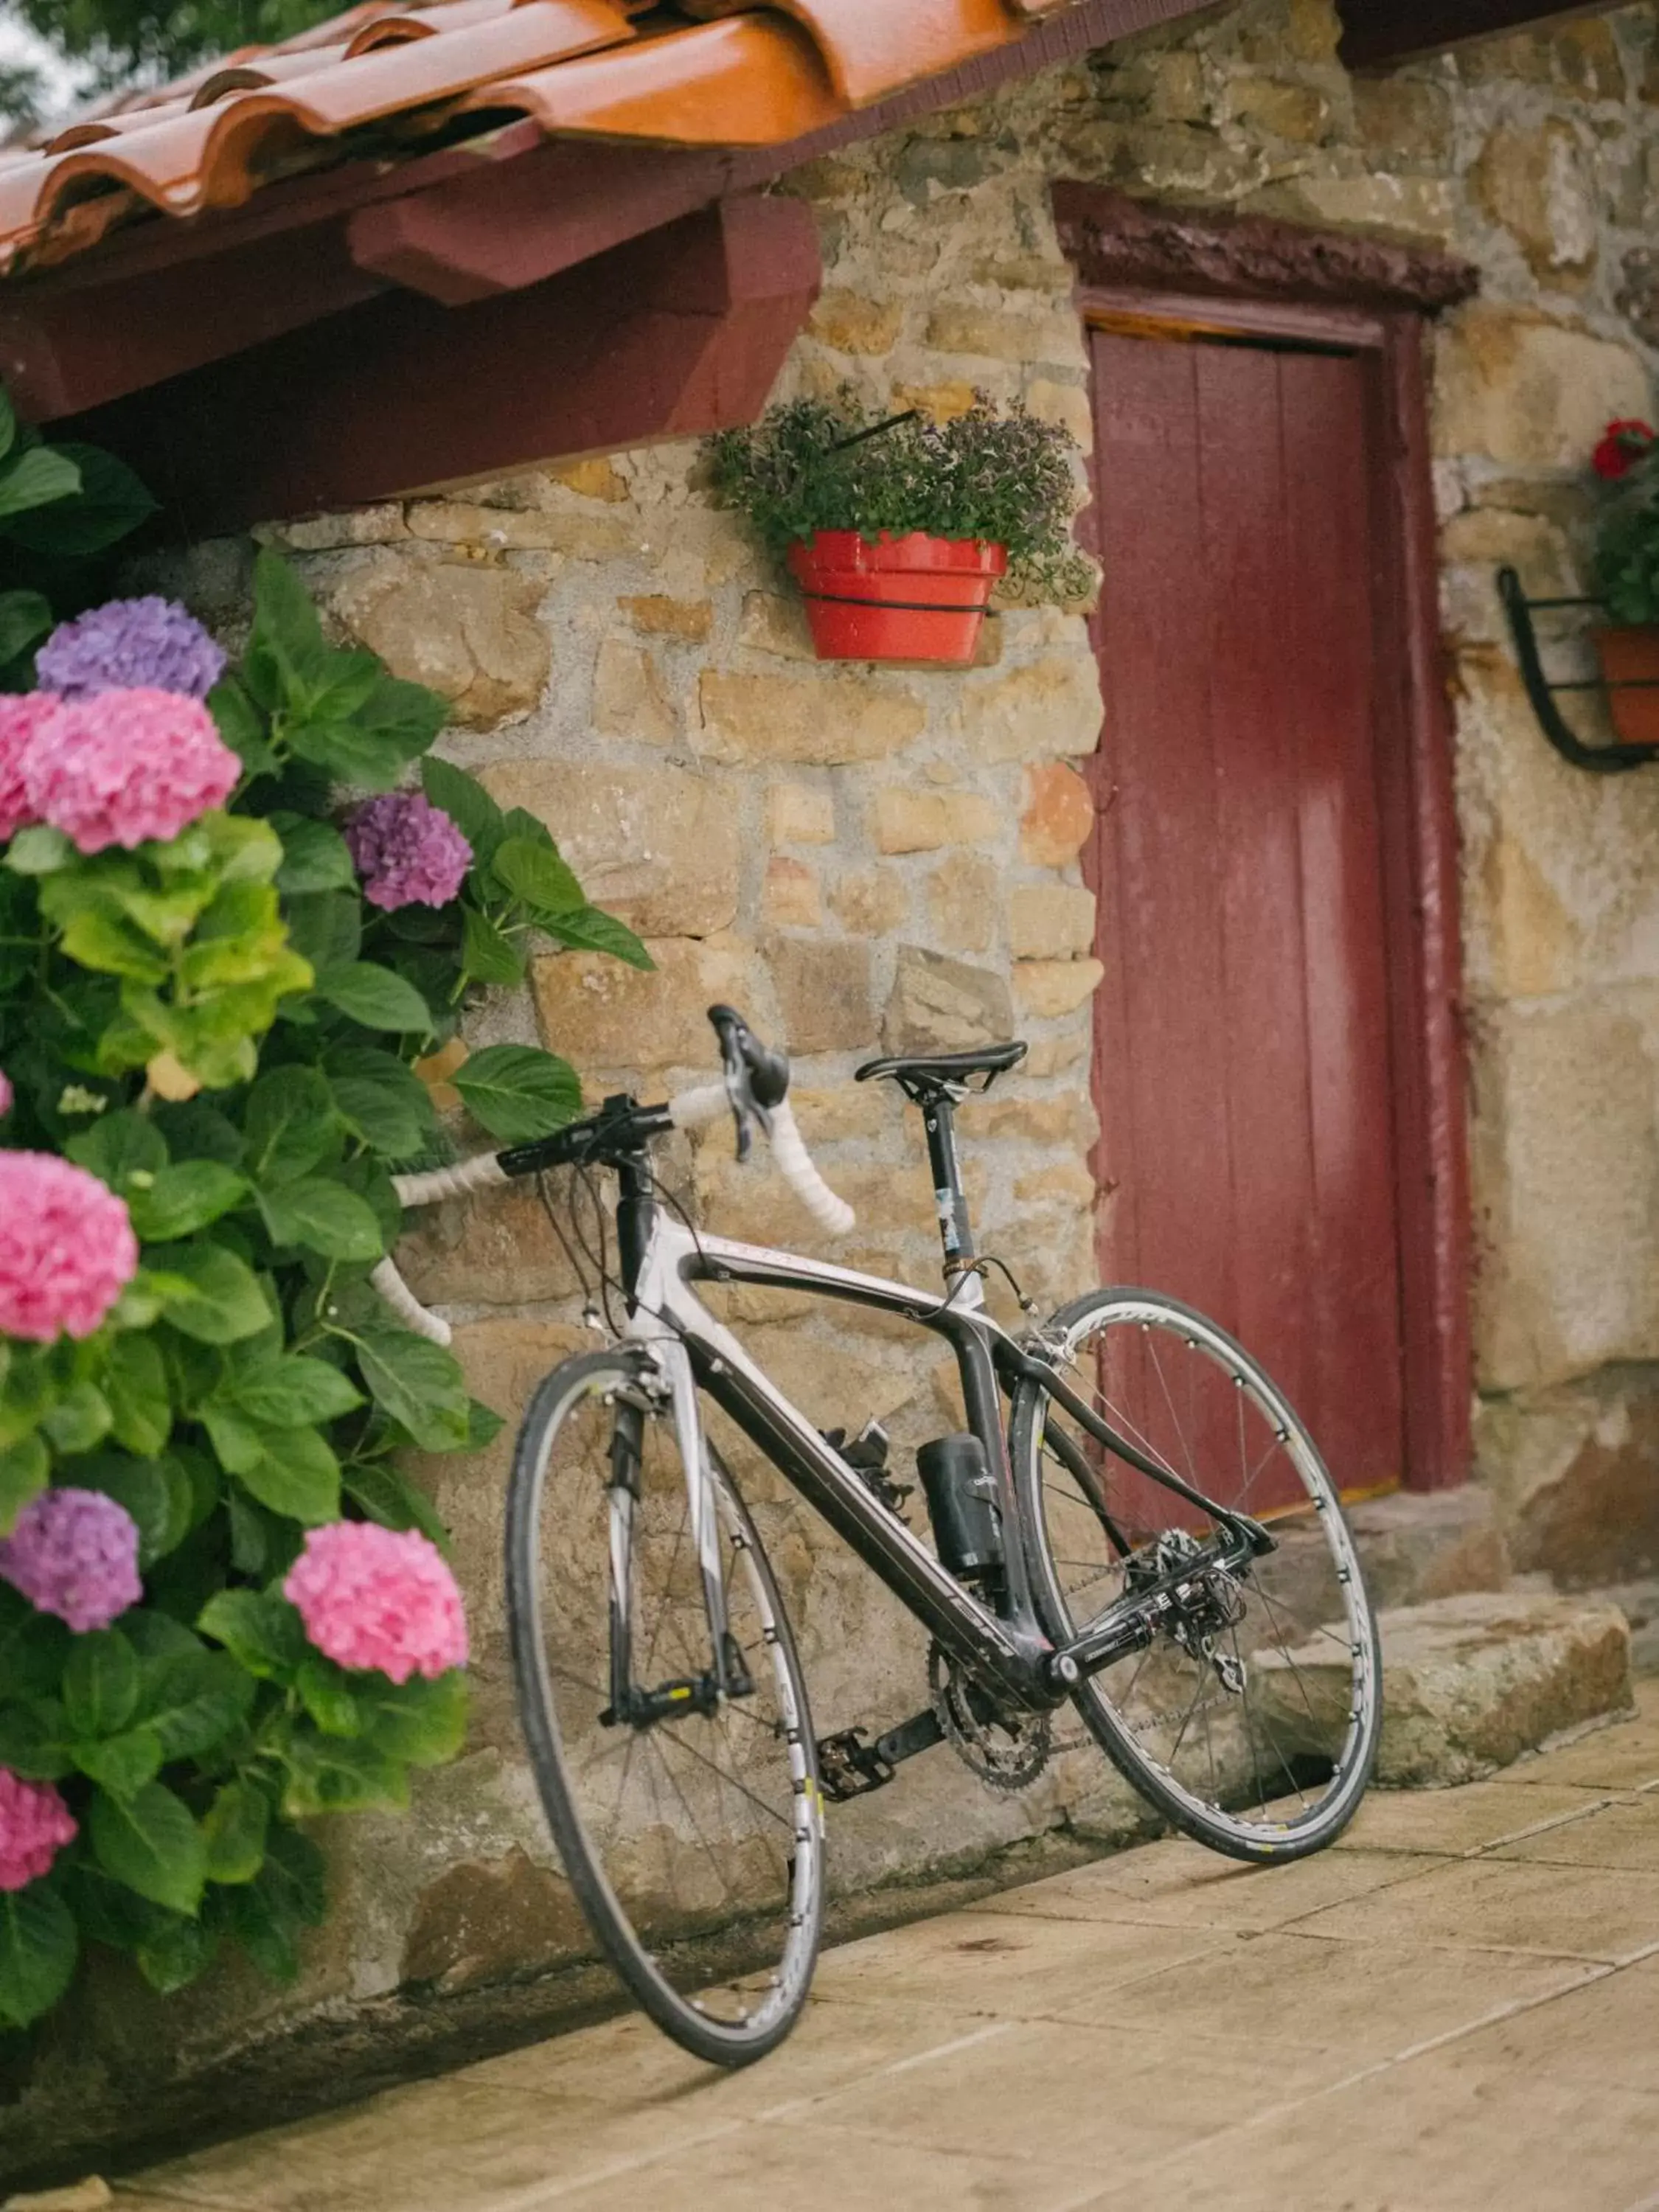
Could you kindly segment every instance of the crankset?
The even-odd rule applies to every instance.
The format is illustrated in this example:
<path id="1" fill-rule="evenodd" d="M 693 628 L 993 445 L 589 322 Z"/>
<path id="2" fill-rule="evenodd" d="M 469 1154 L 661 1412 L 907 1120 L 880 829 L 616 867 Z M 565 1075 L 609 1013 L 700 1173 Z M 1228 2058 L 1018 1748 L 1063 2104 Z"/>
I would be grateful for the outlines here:
<path id="1" fill-rule="evenodd" d="M 1052 1754 L 1053 1739 L 1049 1716 L 1042 1712 L 1006 1712 L 935 1644 L 929 1652 L 929 1677 L 933 1708 L 945 1737 L 965 1765 L 988 1789 L 1012 1794 L 1030 1785 L 1042 1771 Z"/>

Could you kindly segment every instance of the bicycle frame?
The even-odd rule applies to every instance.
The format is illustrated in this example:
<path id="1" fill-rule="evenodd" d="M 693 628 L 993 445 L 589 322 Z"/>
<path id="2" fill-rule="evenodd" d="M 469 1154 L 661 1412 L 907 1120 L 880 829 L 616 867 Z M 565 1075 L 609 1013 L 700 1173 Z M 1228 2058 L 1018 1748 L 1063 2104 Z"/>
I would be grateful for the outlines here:
<path id="1" fill-rule="evenodd" d="M 723 1678 L 726 1620 L 714 1514 L 695 1386 L 700 1384 L 957 1662 L 1018 1706 L 1041 1711 L 1060 1704 L 1079 1679 L 1149 1642 L 1161 1595 L 1156 1586 L 1120 1603 L 1059 1652 L 1036 1615 L 1001 1412 L 1001 1393 L 1024 1382 L 1040 1388 L 1095 1439 L 1172 1492 L 1205 1507 L 1237 1541 L 1223 1563 L 1242 1565 L 1272 1540 L 1134 1449 L 1043 1362 L 1034 1358 L 981 1308 L 978 1278 L 968 1274 L 944 1296 L 820 1261 L 695 1233 L 665 1213 L 623 1164 L 623 1200 L 619 1217 L 630 1291 L 627 1336 L 650 1357 L 672 1395 L 708 1606 L 716 1676 Z M 811 1420 L 783 1395 L 694 1291 L 697 1281 L 738 1282 L 823 1296 L 905 1317 L 950 1341 L 957 1358 L 968 1420 L 997 1480 L 1006 1543 L 1006 1603 L 995 1611 L 956 1579 L 898 1516 L 890 1510 Z"/>

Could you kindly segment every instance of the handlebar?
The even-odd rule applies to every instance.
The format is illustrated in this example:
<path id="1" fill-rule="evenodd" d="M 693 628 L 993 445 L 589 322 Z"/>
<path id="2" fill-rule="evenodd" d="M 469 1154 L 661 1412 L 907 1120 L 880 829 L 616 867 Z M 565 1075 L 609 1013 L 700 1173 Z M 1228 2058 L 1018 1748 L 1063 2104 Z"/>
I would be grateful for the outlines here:
<path id="1" fill-rule="evenodd" d="M 618 1161 L 641 1153 L 654 1136 L 705 1125 L 729 1109 L 735 1119 L 737 1159 L 748 1159 L 757 1122 L 767 1136 L 780 1173 L 820 1226 L 831 1234 L 846 1234 L 855 1224 L 854 1210 L 825 1185 L 802 1139 L 787 1096 L 791 1069 L 786 1054 L 765 1046 L 735 1009 L 720 1004 L 708 1010 L 722 1048 L 723 1080 L 687 1090 L 663 1104 L 641 1105 L 626 1095 L 606 1099 L 598 1114 L 543 1139 L 442 1169 L 392 1178 L 403 1206 L 413 1208 L 496 1186 L 556 1167 Z M 406 1325 L 441 1343 L 449 1342 L 449 1326 L 422 1308 L 388 1257 L 374 1270 L 370 1279 Z"/>

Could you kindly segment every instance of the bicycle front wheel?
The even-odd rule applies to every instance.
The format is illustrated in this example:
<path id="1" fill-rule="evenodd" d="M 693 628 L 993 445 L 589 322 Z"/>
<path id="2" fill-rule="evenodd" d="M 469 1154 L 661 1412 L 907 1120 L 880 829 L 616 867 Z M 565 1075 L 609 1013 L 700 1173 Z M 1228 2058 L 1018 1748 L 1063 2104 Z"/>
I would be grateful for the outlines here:
<path id="1" fill-rule="evenodd" d="M 1012 1456 L 1039 1611 L 1057 1642 L 1079 1632 L 1115 1602 L 1153 1586 L 1177 1592 L 1148 1646 L 1080 1684 L 1073 1697 L 1084 1722 L 1122 1773 L 1174 1824 L 1216 1850 L 1249 1861 L 1301 1856 L 1333 1841 L 1353 1814 L 1370 1776 L 1381 1725 L 1379 1644 L 1354 1545 L 1333 1484 L 1309 1433 L 1262 1370 L 1228 1334 L 1181 1302 L 1134 1289 L 1109 1289 L 1079 1299 L 1057 1314 L 1047 1332 L 1060 1374 L 1138 1453 L 1215 1501 L 1261 1522 L 1276 1547 L 1236 1574 L 1204 1569 L 1223 1526 L 1076 1430 L 1035 1385 L 1022 1389 L 1012 1414 Z M 1190 1581 L 1180 1583 L 1184 1560 L 1196 1562 Z"/>
<path id="2" fill-rule="evenodd" d="M 564 1363 L 538 1389 L 519 1439 L 509 1497 L 506 1580 L 520 1714 L 544 1810 L 570 1881 L 591 1925 L 625 1983 L 659 2027 L 705 2061 L 738 2066 L 763 2056 L 788 2033 L 805 1998 L 819 1935 L 823 1882 L 821 1802 L 805 1683 L 771 1571 L 750 1516 L 719 1455 L 708 1447 L 737 1693 L 715 1702 L 700 1694 L 713 1664 L 712 1640 L 676 1425 L 647 1361 L 622 1348 Z"/>

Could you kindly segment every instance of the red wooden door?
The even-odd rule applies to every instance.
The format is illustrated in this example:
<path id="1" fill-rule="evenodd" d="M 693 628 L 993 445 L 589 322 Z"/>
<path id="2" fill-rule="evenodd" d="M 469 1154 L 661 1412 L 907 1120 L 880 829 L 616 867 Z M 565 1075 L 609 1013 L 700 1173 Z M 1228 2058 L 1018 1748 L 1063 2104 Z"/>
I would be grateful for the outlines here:
<path id="1" fill-rule="evenodd" d="M 1098 635 L 1107 720 L 1096 771 L 1099 950 L 1108 972 L 1097 1004 L 1096 1082 L 1102 1116 L 1103 1257 L 1105 1279 L 1174 1292 L 1232 1328 L 1291 1398 L 1345 1492 L 1374 1488 L 1403 1477 L 1401 1281 L 1378 793 L 1367 368 L 1354 356 L 1249 344 L 1170 342 L 1101 332 L 1093 334 L 1099 541 L 1106 572 Z"/>

